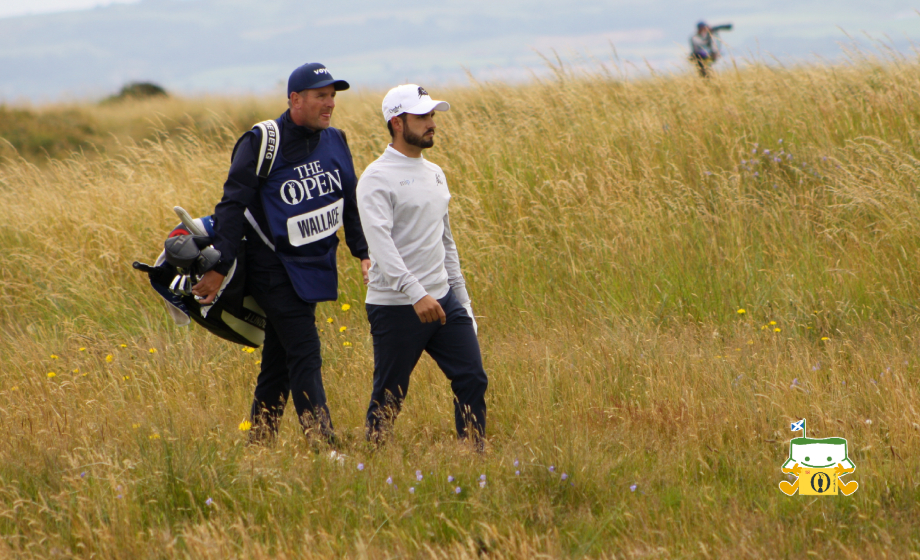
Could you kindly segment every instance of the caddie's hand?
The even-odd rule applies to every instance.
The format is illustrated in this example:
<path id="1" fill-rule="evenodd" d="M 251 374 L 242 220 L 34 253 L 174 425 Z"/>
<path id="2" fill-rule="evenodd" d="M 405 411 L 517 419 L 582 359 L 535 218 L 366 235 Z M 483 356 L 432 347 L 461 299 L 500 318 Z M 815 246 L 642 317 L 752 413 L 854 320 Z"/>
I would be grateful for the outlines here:
<path id="1" fill-rule="evenodd" d="M 446 315 L 439 302 L 430 295 L 427 295 L 413 305 L 414 309 L 419 317 L 422 323 L 427 323 L 434 322 L 439 320 L 442 325 L 446 323 Z"/>
<path id="2" fill-rule="evenodd" d="M 202 276 L 201 280 L 192 287 L 192 294 L 199 297 L 204 298 L 198 302 L 202 305 L 208 305 L 213 302 L 224 280 L 225 276 L 213 270 L 207 272 Z"/>
<path id="3" fill-rule="evenodd" d="M 370 259 L 361 259 L 361 266 L 363 277 L 364 283 L 366 286 L 369 282 L 369 270 L 371 266 L 371 262 Z"/>

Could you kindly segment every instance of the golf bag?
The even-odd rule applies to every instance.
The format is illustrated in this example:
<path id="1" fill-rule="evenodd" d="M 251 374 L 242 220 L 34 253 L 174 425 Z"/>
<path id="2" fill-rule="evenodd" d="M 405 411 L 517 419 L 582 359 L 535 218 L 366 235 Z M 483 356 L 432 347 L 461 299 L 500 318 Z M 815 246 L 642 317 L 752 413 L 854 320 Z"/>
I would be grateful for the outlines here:
<path id="1" fill-rule="evenodd" d="M 263 345 L 266 322 L 265 314 L 245 289 L 245 252 L 241 251 L 224 280 L 216 297 L 210 305 L 202 306 L 191 292 L 191 287 L 219 261 L 220 253 L 210 245 L 213 234 L 213 220 L 211 216 L 194 220 L 181 208 L 176 206 L 175 211 L 183 222 L 170 232 L 165 243 L 165 249 L 159 256 L 153 266 L 138 262 L 132 263 L 135 269 L 147 273 L 152 287 L 165 301 L 169 314 L 179 326 L 184 326 L 193 321 L 219 337 L 244 346 L 257 347 Z"/>

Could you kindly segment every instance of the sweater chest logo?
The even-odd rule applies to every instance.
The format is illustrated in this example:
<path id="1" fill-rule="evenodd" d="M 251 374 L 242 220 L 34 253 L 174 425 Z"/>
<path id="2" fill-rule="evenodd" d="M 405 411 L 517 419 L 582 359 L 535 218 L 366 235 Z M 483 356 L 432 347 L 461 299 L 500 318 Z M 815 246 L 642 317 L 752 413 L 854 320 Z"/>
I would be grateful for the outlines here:
<path id="1" fill-rule="evenodd" d="M 338 190 L 343 191 L 340 170 L 336 169 L 331 172 L 323 170 L 319 160 L 293 168 L 299 174 L 297 179 L 288 180 L 282 184 L 279 193 L 282 200 L 289 205 L 296 205 L 306 200 L 310 200 L 317 196 L 323 196 Z"/>

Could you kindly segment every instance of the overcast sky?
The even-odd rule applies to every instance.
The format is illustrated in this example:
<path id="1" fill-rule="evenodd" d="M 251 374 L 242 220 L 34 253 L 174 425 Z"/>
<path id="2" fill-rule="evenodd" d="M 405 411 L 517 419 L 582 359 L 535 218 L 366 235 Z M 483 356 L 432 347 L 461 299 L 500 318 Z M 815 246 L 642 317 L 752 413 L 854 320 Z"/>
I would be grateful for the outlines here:
<path id="1" fill-rule="evenodd" d="M 379 88 L 409 80 L 430 85 L 467 81 L 467 71 L 480 80 L 521 80 L 546 69 L 541 57 L 556 52 L 570 63 L 590 58 L 611 62 L 615 48 L 622 65 L 641 73 L 649 67 L 672 72 L 691 71 L 686 61 L 687 41 L 700 18 L 715 24 L 732 22 L 735 30 L 722 35 L 729 52 L 740 59 L 762 59 L 774 64 L 821 60 L 838 61 L 844 57 L 841 45 L 854 40 L 871 50 L 873 40 L 891 44 L 898 51 L 912 56 L 912 43 L 920 41 L 920 17 L 910 0 L 648 0 L 581 0 L 562 4 L 556 0 L 441 0 L 434 2 L 339 0 L 319 4 L 297 0 L 0 0 L 0 101 L 37 103 L 67 99 L 104 97 L 131 80 L 153 81 L 176 93 L 260 93 L 278 90 L 292 69 L 306 61 L 324 61 L 334 76 L 348 79 L 354 86 Z"/>
<path id="2" fill-rule="evenodd" d="M 18 16 L 82 10 L 118 3 L 133 3 L 140 0 L 0 0 L 0 18 Z"/>

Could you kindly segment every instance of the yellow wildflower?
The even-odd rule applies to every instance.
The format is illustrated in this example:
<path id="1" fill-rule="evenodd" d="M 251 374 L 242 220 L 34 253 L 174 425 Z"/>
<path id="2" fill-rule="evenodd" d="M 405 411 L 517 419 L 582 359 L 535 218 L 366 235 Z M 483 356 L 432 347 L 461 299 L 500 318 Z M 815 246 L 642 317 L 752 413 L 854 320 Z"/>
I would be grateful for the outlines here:
<path id="1" fill-rule="evenodd" d="M 56 373 L 52 371 L 53 372 L 49 372 L 46 374 L 49 379 L 52 378 L 56 377 Z"/>
<path id="2" fill-rule="evenodd" d="M 83 352 L 87 349 L 84 347 L 80 347 L 79 350 L 81 352 Z"/>
<path id="3" fill-rule="evenodd" d="M 132 426 L 133 429 L 138 429 L 140 426 L 140 424 L 138 423 L 133 423 Z"/>
<path id="4" fill-rule="evenodd" d="M 120 344 L 119 347 L 122 348 L 127 348 L 127 344 Z"/>
<path id="5" fill-rule="evenodd" d="M 13 386 L 11 389 L 11 391 L 16 391 L 18 390 L 18 386 Z"/>
<path id="6" fill-rule="evenodd" d="M 331 323 L 335 320 L 331 317 L 330 316 L 327 320 L 327 323 Z"/>
<path id="7" fill-rule="evenodd" d="M 160 435 L 155 433 L 148 436 L 150 440 L 155 440 L 160 439 Z"/>
<path id="8" fill-rule="evenodd" d="M 778 333 L 782 331 L 781 330 L 779 327 L 775 327 L 777 328 L 774 328 L 774 332 Z"/>
<path id="9" fill-rule="evenodd" d="M 737 310 L 737 313 L 740 315 L 742 315 L 746 313 L 746 310 L 743 308 L 741 308 Z"/>
<path id="10" fill-rule="evenodd" d="M 747 344 L 752 345 L 754 344 L 754 341 L 753 340 L 749 340 L 748 339 Z"/>
<path id="11" fill-rule="evenodd" d="M 342 305 L 341 308 L 342 311 L 346 311 L 350 310 L 351 306 L 348 304 L 346 303 Z"/>
<path id="12" fill-rule="evenodd" d="M 52 354 L 51 353 L 50 358 L 55 360 L 58 359 L 58 356 L 54 354 Z"/>
<path id="13" fill-rule="evenodd" d="M 247 420 L 244 420 L 239 424 L 238 429 L 241 431 L 245 432 L 250 430 L 252 426 L 251 422 Z"/>
<path id="14" fill-rule="evenodd" d="M 243 352 L 250 353 L 250 354 L 255 352 L 255 348 L 249 347 L 244 347 L 242 350 Z"/>
<path id="15" fill-rule="evenodd" d="M 256 360 L 255 363 L 255 365 L 257 365 L 261 364 L 261 360 Z"/>
<path id="16" fill-rule="evenodd" d="M 768 324 L 771 326 L 773 326 L 777 324 L 776 321 L 770 321 Z"/>
<path id="17" fill-rule="evenodd" d="M 353 345 L 350 342 L 346 341 L 343 344 L 344 347 L 350 347 Z"/>
<path id="18" fill-rule="evenodd" d="M 346 326 L 342 326 L 339 328 L 339 332 L 344 332 L 348 329 L 347 328 Z"/>
<path id="19" fill-rule="evenodd" d="M 158 351 L 154 348 L 150 348 L 149 351 L 150 354 L 154 354 Z"/>
<path id="20" fill-rule="evenodd" d="M 830 340 L 829 337 L 821 337 L 821 341 L 826 341 Z"/>
<path id="21" fill-rule="evenodd" d="M 79 368 L 77 368 L 73 370 L 74 375 L 75 374 L 79 373 Z"/>
<path id="22" fill-rule="evenodd" d="M 109 354 L 108 354 L 105 359 L 106 362 L 110 363 L 112 362 L 114 358 L 113 355 Z"/>
<path id="23" fill-rule="evenodd" d="M 130 379 L 130 376 L 126 375 L 124 377 L 123 375 L 123 380 L 127 381 L 128 380 Z"/>

